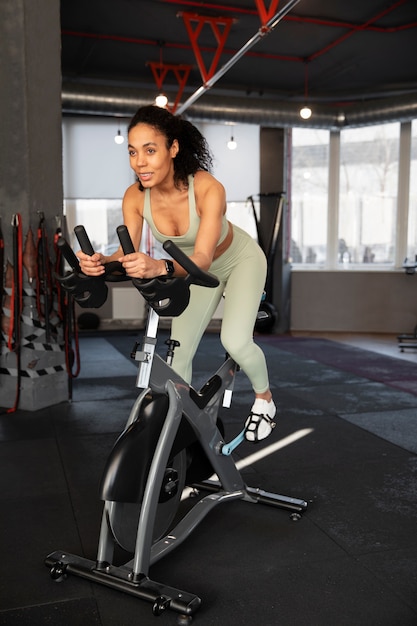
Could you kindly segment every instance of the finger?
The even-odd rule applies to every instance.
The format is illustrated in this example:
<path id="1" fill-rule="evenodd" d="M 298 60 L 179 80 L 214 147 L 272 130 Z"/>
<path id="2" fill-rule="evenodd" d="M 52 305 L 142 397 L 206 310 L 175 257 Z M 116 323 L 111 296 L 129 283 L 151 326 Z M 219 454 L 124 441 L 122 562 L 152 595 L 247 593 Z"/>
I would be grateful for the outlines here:
<path id="1" fill-rule="evenodd" d="M 123 264 L 123 263 L 128 262 L 132 262 L 136 261 L 137 255 L 136 257 L 136 253 L 129 253 L 131 254 L 124 255 L 118 258 L 118 261 Z"/>
<path id="2" fill-rule="evenodd" d="M 102 275 L 105 271 L 104 267 L 102 266 L 98 266 L 100 267 L 82 267 L 82 271 L 88 275 L 91 276 L 98 276 Z"/>

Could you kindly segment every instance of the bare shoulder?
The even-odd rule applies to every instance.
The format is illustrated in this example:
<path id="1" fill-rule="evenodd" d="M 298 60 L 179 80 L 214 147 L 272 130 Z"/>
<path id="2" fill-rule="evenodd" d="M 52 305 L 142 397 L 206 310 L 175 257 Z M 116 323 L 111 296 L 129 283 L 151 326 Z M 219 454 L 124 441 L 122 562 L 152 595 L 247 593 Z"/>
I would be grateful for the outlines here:
<path id="1" fill-rule="evenodd" d="M 125 192 L 123 200 L 123 205 L 124 211 L 135 212 L 140 213 L 138 214 L 143 215 L 144 197 L 144 192 L 140 191 L 137 183 L 133 183 L 135 184 L 130 185 Z"/>
<path id="2" fill-rule="evenodd" d="M 194 181 L 194 187 L 197 213 L 201 216 L 208 214 L 221 216 L 225 214 L 226 210 L 226 194 L 225 189 L 221 183 L 213 176 L 209 172 L 203 171 L 199 171 L 195 174 Z"/>
<path id="3" fill-rule="evenodd" d="M 213 175 L 206 171 L 200 170 L 194 175 L 194 186 L 196 197 L 202 197 L 211 192 L 221 195 L 225 195 L 225 190 L 223 185 Z"/>

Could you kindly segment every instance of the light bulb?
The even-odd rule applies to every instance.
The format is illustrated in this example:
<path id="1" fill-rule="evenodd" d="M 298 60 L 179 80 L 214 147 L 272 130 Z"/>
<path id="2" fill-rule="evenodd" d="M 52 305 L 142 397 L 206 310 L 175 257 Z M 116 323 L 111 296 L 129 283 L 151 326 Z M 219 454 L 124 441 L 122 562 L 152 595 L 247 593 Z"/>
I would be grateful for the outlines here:
<path id="1" fill-rule="evenodd" d="M 312 113 L 311 109 L 307 106 L 305 105 L 300 111 L 299 113 L 301 118 L 306 120 L 310 118 L 312 114 Z"/>
<path id="2" fill-rule="evenodd" d="M 155 105 L 161 108 L 165 108 L 166 107 L 168 103 L 168 99 L 166 95 L 162 93 L 158 95 L 157 95 L 155 99 Z"/>
<path id="3" fill-rule="evenodd" d="M 237 143 L 234 139 L 232 135 L 231 138 L 227 143 L 227 146 L 229 150 L 235 150 L 237 147 Z"/>
<path id="4" fill-rule="evenodd" d="M 114 140 L 116 144 L 122 144 L 124 142 L 124 138 L 121 134 L 120 130 L 117 131 L 119 132 L 115 135 Z"/>

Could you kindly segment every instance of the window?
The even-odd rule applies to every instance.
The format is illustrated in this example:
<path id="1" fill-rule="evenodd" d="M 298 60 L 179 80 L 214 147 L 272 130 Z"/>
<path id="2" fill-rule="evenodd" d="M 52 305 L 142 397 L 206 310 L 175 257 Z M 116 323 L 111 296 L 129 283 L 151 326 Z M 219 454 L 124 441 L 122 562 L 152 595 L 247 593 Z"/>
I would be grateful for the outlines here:
<path id="1" fill-rule="evenodd" d="M 292 132 L 292 167 L 291 190 L 291 247 L 290 256 L 293 263 L 321 264 L 326 261 L 327 235 L 328 176 L 329 156 L 329 132 L 325 130 L 294 128 Z"/>
<path id="2" fill-rule="evenodd" d="M 66 217 L 68 231 L 70 235 L 74 239 L 73 233 L 74 227 L 80 224 L 84 226 L 93 246 L 94 250 L 106 255 L 111 254 L 117 249 L 119 244 L 116 232 L 116 228 L 123 222 L 121 206 L 122 202 L 121 198 L 112 200 L 99 198 L 100 199 L 66 199 L 64 203 L 64 213 Z M 73 240 L 71 244 L 78 250 L 78 244 Z"/>
<path id="3" fill-rule="evenodd" d="M 336 206 L 328 203 L 329 142 L 330 132 L 323 130 L 295 128 L 292 132 L 291 215 L 291 259 L 293 264 L 321 265 L 346 268 L 395 265 L 395 257 L 399 163 L 400 123 L 390 123 L 358 128 L 346 128 L 340 132 L 340 160 L 339 183 Z M 417 252 L 417 124 L 413 122 L 412 167 L 410 185 L 410 205 L 407 254 L 413 258 Z M 329 223 L 335 223 L 334 241 L 327 241 Z M 332 261 L 328 254 L 329 249 L 337 250 L 337 258 Z"/>
<path id="4" fill-rule="evenodd" d="M 393 264 L 395 259 L 395 242 L 397 206 L 400 123 L 390 123 L 381 125 L 342 130 L 341 134 L 338 253 L 338 263 L 343 265 L 360 264 Z"/>
<path id="5" fill-rule="evenodd" d="M 123 223 L 122 206 L 122 199 L 65 199 L 64 208 L 69 236 L 69 241 L 74 250 L 78 250 L 79 246 L 74 234 L 74 227 L 79 224 L 84 226 L 95 251 L 108 255 L 112 254 L 119 248 L 119 240 L 117 234 L 117 227 Z M 154 239 L 148 226 L 144 224 L 140 249 L 156 258 L 164 257 L 162 246 Z"/>
<path id="6" fill-rule="evenodd" d="M 409 207 L 408 232 L 407 251 L 407 258 L 412 261 L 417 259 L 417 120 L 413 120 L 412 125 L 411 150 L 410 180 Z"/>

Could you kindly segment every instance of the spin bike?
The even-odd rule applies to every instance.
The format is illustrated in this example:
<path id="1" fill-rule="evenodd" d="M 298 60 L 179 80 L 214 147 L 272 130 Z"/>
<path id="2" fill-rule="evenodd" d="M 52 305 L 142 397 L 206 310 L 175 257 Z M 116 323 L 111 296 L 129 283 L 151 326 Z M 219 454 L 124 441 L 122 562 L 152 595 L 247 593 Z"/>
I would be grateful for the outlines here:
<path id="1" fill-rule="evenodd" d="M 289 511 L 292 519 L 298 519 L 307 507 L 307 501 L 247 487 L 230 454 L 244 438 L 244 429 L 230 444 L 224 441 L 223 428 L 218 416 L 220 405 L 230 406 L 234 380 L 237 369 L 236 363 L 229 356 L 198 392 L 184 381 L 170 366 L 177 343 L 174 339 L 168 340 L 166 361 L 155 351 L 159 316 L 178 316 L 188 305 L 191 285 L 201 285 L 209 288 L 219 285 L 216 277 L 200 269 L 170 240 L 163 247 L 188 273 L 185 278 L 130 279 L 150 306 L 142 347 L 137 342 L 132 355 L 139 364 L 136 386 L 141 390 L 131 410 L 125 429 L 117 440 L 106 463 L 100 487 L 100 494 L 104 504 L 96 561 L 59 550 L 52 553 L 45 560 L 52 578 L 59 581 L 71 573 L 151 602 L 153 615 L 157 616 L 169 609 L 177 613 L 177 623 L 183 626 L 190 623 L 202 600 L 197 595 L 156 582 L 149 577 L 149 567 L 181 544 L 213 508 L 234 500 L 272 505 Z M 107 296 L 106 280 L 126 279 L 120 264 L 109 264 L 105 278 L 90 278 L 81 273 L 78 260 L 63 238 L 59 245 L 73 272 L 60 279 L 62 285 L 84 306 L 101 305 Z M 119 226 L 117 230 L 125 254 L 134 251 L 126 226 Z M 123 565 L 114 565 L 114 550 L 119 545 L 134 557 Z M 76 227 L 76 233 L 83 251 L 92 254 L 93 250 L 83 227 Z M 191 488 L 194 505 L 179 516 L 186 485 Z"/>

